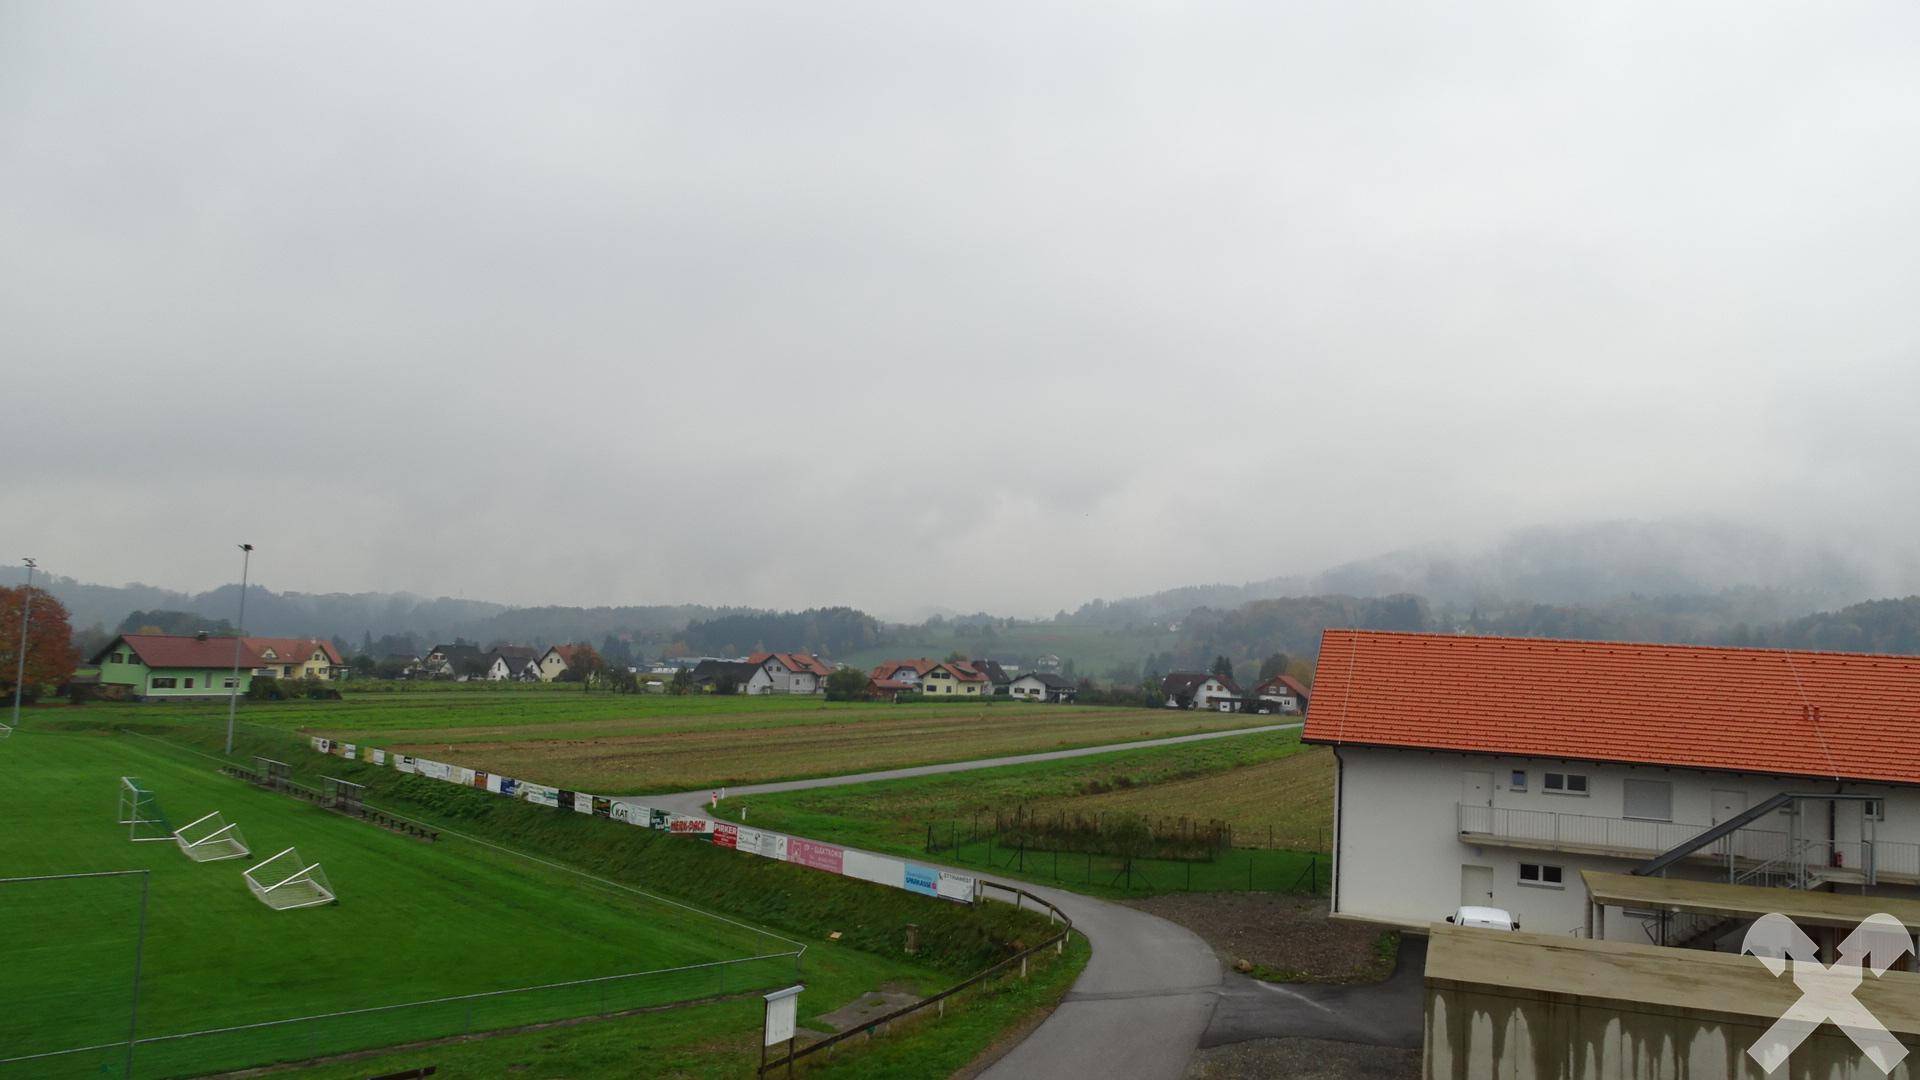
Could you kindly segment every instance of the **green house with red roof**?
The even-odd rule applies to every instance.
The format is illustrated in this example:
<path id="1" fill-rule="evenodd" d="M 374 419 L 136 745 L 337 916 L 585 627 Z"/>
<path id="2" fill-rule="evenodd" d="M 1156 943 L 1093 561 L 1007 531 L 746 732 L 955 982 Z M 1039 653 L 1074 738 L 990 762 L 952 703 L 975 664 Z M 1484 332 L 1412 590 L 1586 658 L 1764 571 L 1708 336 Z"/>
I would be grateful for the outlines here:
<path id="1" fill-rule="evenodd" d="M 144 700 L 227 696 L 233 688 L 236 638 L 199 635 L 124 634 L 116 638 L 93 658 L 100 670 L 99 683 L 126 687 L 133 696 Z M 258 652 L 240 638 L 238 692 L 245 694 L 255 671 L 264 663 Z"/>

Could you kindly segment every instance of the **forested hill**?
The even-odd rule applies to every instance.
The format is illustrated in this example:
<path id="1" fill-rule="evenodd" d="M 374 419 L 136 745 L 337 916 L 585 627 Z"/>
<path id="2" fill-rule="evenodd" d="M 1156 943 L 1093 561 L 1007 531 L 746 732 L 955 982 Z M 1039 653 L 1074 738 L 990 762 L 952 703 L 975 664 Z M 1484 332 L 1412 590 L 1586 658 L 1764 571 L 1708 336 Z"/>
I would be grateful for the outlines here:
<path id="1" fill-rule="evenodd" d="M 1920 655 L 1920 595 L 1896 599 L 1874 600 L 1800 618 L 1775 626 L 1739 630 L 1729 636 L 1729 644 L 1811 649 Z"/>

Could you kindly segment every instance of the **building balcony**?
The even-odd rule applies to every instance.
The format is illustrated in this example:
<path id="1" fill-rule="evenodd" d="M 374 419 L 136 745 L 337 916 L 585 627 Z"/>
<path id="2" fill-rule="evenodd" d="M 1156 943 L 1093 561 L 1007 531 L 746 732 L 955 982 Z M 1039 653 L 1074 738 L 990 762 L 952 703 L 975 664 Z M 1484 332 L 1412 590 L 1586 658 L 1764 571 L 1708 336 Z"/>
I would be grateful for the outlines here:
<path id="1" fill-rule="evenodd" d="M 1467 844 L 1645 860 L 1673 849 L 1709 829 L 1709 825 L 1608 817 L 1456 803 L 1459 839 Z M 1796 838 L 1786 831 L 1746 828 L 1723 837 L 1688 857 L 1690 864 L 1727 867 L 1730 878 L 1755 867 L 1777 864 L 1789 859 L 1805 862 L 1821 880 L 1839 883 L 1881 883 L 1920 884 L 1920 844 L 1894 841 L 1855 841 Z"/>

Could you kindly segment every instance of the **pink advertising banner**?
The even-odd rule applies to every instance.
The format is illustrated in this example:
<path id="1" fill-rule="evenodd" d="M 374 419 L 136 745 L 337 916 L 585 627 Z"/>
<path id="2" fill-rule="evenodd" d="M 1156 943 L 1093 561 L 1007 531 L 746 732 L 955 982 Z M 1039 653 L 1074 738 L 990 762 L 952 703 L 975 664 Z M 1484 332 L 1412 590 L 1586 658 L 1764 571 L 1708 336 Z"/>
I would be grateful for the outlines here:
<path id="1" fill-rule="evenodd" d="M 839 874 L 843 872 L 844 850 L 837 846 L 821 844 L 798 838 L 789 838 L 787 846 L 787 861 L 792 863 Z"/>

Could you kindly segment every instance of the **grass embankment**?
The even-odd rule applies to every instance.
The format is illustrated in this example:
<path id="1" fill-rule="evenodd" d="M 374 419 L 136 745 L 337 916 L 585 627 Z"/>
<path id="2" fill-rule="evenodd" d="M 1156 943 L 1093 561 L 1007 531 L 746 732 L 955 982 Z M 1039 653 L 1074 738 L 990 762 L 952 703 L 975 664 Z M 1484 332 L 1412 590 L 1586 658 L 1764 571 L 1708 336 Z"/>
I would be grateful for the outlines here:
<path id="1" fill-rule="evenodd" d="M 1192 711 L 1044 705 L 1016 702 L 892 705 L 868 703 L 829 703 L 813 697 L 692 695 L 684 697 L 510 691 L 454 693 L 349 694 L 343 701 L 247 704 L 249 722 L 369 744 L 576 790 L 613 794 L 658 793 L 857 772 L 1260 726 L 1274 718 Z M 224 722 L 225 702 L 134 705 L 106 703 L 36 711 L 35 722 L 60 722 L 64 716 L 126 725 L 168 720 Z"/>
<path id="2" fill-rule="evenodd" d="M 1045 919 L 995 903 L 966 907 L 754 857 L 610 821 L 551 810 L 358 762 L 318 756 L 281 732 L 243 728 L 236 759 L 260 752 L 295 764 L 297 779 L 332 775 L 368 784 L 368 803 L 437 825 L 447 831 L 584 869 L 592 874 L 764 926 L 808 943 L 802 979 L 810 986 L 802 1005 L 802 1025 L 865 992 L 889 983 L 923 993 L 946 986 L 1008 954 L 1014 943 L 1040 941 L 1047 933 Z M 633 1075 L 632 1058 L 618 1059 L 618 1046 L 646 1045 L 667 1061 L 700 1063 L 672 1066 L 691 1075 L 736 1075 L 756 1058 L 757 1003 L 745 1009 L 725 1002 L 688 1013 L 663 1013 L 501 1037 L 526 1049 L 548 1076 Z M 892 1039 L 918 1057 L 966 1060 L 992 1042 L 1005 1025 L 1064 990 L 1085 957 L 1071 952 L 1065 960 L 1042 963 L 1028 984 L 988 987 L 949 1005 L 947 1020 L 911 1026 Z M 203 725 L 159 725 L 157 733 L 204 751 L 218 750 L 218 732 Z M 905 951 L 905 927 L 919 926 L 920 951 L 910 957 Z M 450 1048 L 440 1046 L 417 1052 L 425 1063 L 444 1059 Z M 490 1049 L 474 1060 L 499 1061 Z M 858 1055 L 835 1068 L 856 1068 Z"/>
<path id="3" fill-rule="evenodd" d="M 866 848 L 975 866 L 992 865 L 999 874 L 1064 884 L 1101 895 L 1124 895 L 1143 891 L 1325 888 L 1324 860 L 1315 875 L 1310 857 L 1325 837 L 1331 806 L 1331 758 L 1324 749 L 1301 746 L 1296 732 L 1278 732 L 930 777 L 756 796 L 722 802 L 721 816 L 736 818 L 745 802 L 750 823 Z M 988 846 L 993 813 L 1019 807 L 1043 815 L 1061 811 L 1089 816 L 1114 812 L 1228 821 L 1239 841 L 1266 844 L 1270 831 L 1277 850 L 1235 849 L 1206 864 L 1137 859 L 1130 870 L 1117 857 Z"/>

